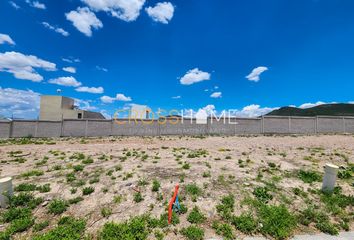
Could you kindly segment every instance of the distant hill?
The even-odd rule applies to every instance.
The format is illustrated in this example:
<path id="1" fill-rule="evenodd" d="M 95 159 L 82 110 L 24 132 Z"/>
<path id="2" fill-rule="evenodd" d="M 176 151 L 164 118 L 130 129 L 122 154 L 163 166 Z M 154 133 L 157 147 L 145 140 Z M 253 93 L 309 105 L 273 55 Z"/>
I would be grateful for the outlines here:
<path id="1" fill-rule="evenodd" d="M 324 105 L 320 105 L 310 108 L 303 109 L 294 107 L 283 107 L 279 109 L 273 111 L 267 114 L 269 116 L 302 116 L 318 116 L 322 115 L 331 116 L 354 116 L 354 104 L 322 104 Z"/>

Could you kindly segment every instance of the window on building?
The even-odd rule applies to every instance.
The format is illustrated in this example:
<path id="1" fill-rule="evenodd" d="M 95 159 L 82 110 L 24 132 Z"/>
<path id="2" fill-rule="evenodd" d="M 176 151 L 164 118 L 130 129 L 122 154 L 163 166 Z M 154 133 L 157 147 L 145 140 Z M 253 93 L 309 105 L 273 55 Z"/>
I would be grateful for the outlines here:
<path id="1" fill-rule="evenodd" d="M 78 113 L 78 119 L 82 119 L 82 113 Z"/>

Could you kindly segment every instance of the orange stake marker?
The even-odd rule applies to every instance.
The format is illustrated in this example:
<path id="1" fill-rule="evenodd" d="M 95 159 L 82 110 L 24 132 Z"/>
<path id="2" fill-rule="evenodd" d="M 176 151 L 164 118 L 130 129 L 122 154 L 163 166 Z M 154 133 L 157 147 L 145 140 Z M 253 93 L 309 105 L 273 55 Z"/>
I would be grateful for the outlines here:
<path id="1" fill-rule="evenodd" d="M 173 205 L 175 201 L 178 194 L 179 186 L 179 184 L 176 184 L 174 194 L 169 203 L 168 214 L 168 224 L 171 224 L 172 218 L 172 211 Z"/>

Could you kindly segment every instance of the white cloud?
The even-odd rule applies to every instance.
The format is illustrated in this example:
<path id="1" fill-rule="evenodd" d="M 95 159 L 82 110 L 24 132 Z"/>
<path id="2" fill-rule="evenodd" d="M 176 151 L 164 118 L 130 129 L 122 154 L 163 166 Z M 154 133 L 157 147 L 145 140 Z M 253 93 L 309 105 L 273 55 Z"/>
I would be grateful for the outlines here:
<path id="1" fill-rule="evenodd" d="M 56 71 L 56 64 L 43 60 L 32 55 L 25 55 L 21 53 L 15 52 L 6 52 L 4 53 L 0 53 L 0 72 L 5 72 L 12 73 L 16 79 L 30 80 L 35 82 L 39 82 L 43 80 L 43 77 L 35 71 L 34 67 L 35 68 L 43 69 L 47 71 Z"/>
<path id="2" fill-rule="evenodd" d="M 174 6 L 169 2 L 160 2 L 162 3 L 157 3 L 155 7 L 149 7 L 145 8 L 145 9 L 147 13 L 153 20 L 153 21 L 160 22 L 164 24 L 168 24 L 171 19 L 173 18 L 174 12 Z"/>
<path id="3" fill-rule="evenodd" d="M 48 82 L 52 84 L 55 84 L 63 86 L 74 87 L 78 87 L 82 85 L 82 83 L 77 81 L 74 77 L 70 76 L 71 77 L 61 77 L 53 79 L 50 79 Z"/>
<path id="4" fill-rule="evenodd" d="M 64 67 L 63 70 L 70 73 L 76 73 L 76 68 L 74 67 Z"/>
<path id="5" fill-rule="evenodd" d="M 215 92 L 211 94 L 210 97 L 213 98 L 221 98 L 222 96 L 222 92 Z"/>
<path id="6" fill-rule="evenodd" d="M 319 101 L 315 103 L 305 103 L 299 106 L 299 108 L 306 109 L 304 108 L 309 108 L 324 104 L 326 103 L 324 102 Z"/>
<path id="7" fill-rule="evenodd" d="M 210 80 L 211 76 L 211 74 L 207 72 L 204 72 L 200 70 L 197 68 L 190 70 L 180 79 L 180 83 L 184 85 L 190 85 L 199 82 L 207 80 Z"/>
<path id="8" fill-rule="evenodd" d="M 181 99 L 181 96 L 173 96 L 172 99 Z"/>
<path id="9" fill-rule="evenodd" d="M 268 70 L 268 68 L 266 67 L 261 67 L 263 66 L 259 67 L 258 67 L 252 70 L 252 72 L 247 76 L 245 77 L 250 81 L 258 82 L 260 80 L 260 76 L 263 72 Z"/>
<path id="10" fill-rule="evenodd" d="M 234 112 L 235 116 L 240 117 L 256 117 L 264 115 L 274 110 L 279 109 L 277 108 L 263 107 L 263 108 L 259 106 L 261 105 L 252 104 L 250 105 L 245 107 L 240 111 L 237 110 Z"/>
<path id="11" fill-rule="evenodd" d="M 74 98 L 75 103 L 74 104 L 80 109 L 88 111 L 93 111 L 97 110 L 97 107 L 91 105 L 92 100 L 85 100 Z"/>
<path id="12" fill-rule="evenodd" d="M 123 94 L 117 94 L 116 97 L 117 100 L 120 101 L 132 101 L 131 97 L 127 97 Z"/>
<path id="13" fill-rule="evenodd" d="M 12 7 L 16 9 L 16 10 L 20 8 L 20 6 L 18 6 L 15 2 L 11 1 L 9 1 L 9 3 Z"/>
<path id="14" fill-rule="evenodd" d="M 62 61 L 70 63 L 77 63 L 81 62 L 81 60 L 77 58 L 69 57 L 67 58 L 62 58 Z"/>
<path id="15" fill-rule="evenodd" d="M 112 97 L 107 96 L 103 96 L 100 98 L 103 103 L 112 103 L 117 99 Z"/>
<path id="16" fill-rule="evenodd" d="M 90 87 L 82 86 L 84 87 L 79 87 L 75 89 L 78 92 L 83 92 L 97 94 L 102 94 L 104 91 L 103 87 Z"/>
<path id="17" fill-rule="evenodd" d="M 101 66 L 96 66 L 96 69 L 101 71 L 108 72 L 108 69 L 107 68 L 99 67 Z"/>
<path id="18" fill-rule="evenodd" d="M 55 27 L 46 22 L 42 22 L 42 25 L 47 28 L 60 34 L 67 37 L 68 35 L 69 37 L 69 33 L 63 29 L 61 28 Z"/>
<path id="19" fill-rule="evenodd" d="M 6 34 L 1 34 L 0 32 L 0 44 L 2 44 L 7 43 L 11 45 L 15 45 L 15 43 L 11 38 L 10 36 Z"/>
<path id="20" fill-rule="evenodd" d="M 32 7 L 40 9 L 45 10 L 46 8 L 45 4 L 41 3 L 37 1 L 34 1 L 26 0 L 26 3 L 30 5 Z"/>
<path id="21" fill-rule="evenodd" d="M 101 21 L 96 17 L 95 13 L 91 12 L 89 8 L 85 7 L 84 8 L 78 7 L 76 11 L 74 11 L 74 10 L 70 12 L 65 14 L 67 19 L 67 20 L 71 21 L 76 28 L 81 32 L 87 36 L 90 37 L 92 36 L 92 29 L 98 29 L 103 27 L 103 25 Z"/>
<path id="22" fill-rule="evenodd" d="M 40 98 L 40 94 L 32 91 L 33 90 L 22 90 L 10 88 L 0 88 L 0 115 L 7 116 L 5 117 L 10 117 L 14 116 L 14 118 L 19 118 L 34 119 L 38 117 L 39 106 Z"/>
<path id="23" fill-rule="evenodd" d="M 93 10 L 96 11 L 104 11 L 110 13 L 112 16 L 128 22 L 131 21 L 135 21 L 138 17 L 143 6 L 145 4 L 145 0 L 81 0 L 85 3 Z"/>
<path id="24" fill-rule="evenodd" d="M 115 101 L 122 101 L 127 102 L 132 101 L 132 98 L 130 97 L 128 97 L 123 94 L 119 93 L 118 95 L 117 93 L 115 97 L 103 96 L 100 98 L 103 103 L 113 103 Z"/>

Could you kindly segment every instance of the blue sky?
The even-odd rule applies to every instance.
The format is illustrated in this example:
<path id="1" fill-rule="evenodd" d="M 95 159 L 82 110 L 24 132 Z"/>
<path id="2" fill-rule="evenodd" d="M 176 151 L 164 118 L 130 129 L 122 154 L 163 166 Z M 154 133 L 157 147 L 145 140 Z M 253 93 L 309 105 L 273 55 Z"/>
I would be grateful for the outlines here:
<path id="1" fill-rule="evenodd" d="M 239 115 L 252 116 L 266 112 L 276 107 L 292 105 L 305 107 L 324 102 L 352 102 L 354 89 L 354 0 L 299 0 L 295 1 L 273 0 L 172 0 L 168 1 L 144 0 L 63 0 L 59 1 L 39 0 L 1 0 L 0 8 L 0 115 L 30 118 L 36 118 L 38 111 L 38 95 L 43 94 L 54 95 L 60 88 L 63 95 L 76 98 L 81 107 L 111 115 L 117 109 L 134 104 L 144 104 L 153 109 L 200 109 L 205 107 L 219 110 L 226 109 L 239 109 Z"/>

